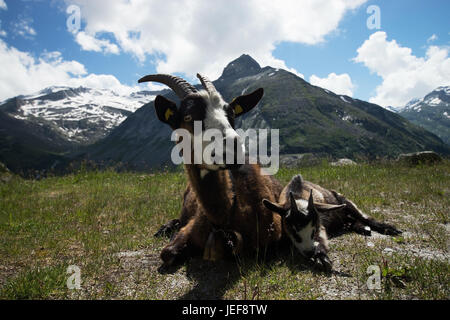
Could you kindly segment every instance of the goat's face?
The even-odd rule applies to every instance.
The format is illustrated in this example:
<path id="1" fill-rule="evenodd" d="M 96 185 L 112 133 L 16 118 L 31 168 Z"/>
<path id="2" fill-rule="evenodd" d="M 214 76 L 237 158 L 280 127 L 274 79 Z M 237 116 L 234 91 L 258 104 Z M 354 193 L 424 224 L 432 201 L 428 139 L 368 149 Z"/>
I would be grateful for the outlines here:
<path id="1" fill-rule="evenodd" d="M 191 139 L 191 159 L 195 159 L 194 150 L 201 154 L 201 160 L 196 162 L 200 169 L 215 170 L 232 168 L 237 165 L 237 156 L 245 154 L 244 143 L 235 130 L 234 125 L 234 119 L 251 110 L 259 102 L 263 95 L 263 89 L 259 89 L 247 95 L 237 97 L 230 103 L 225 102 L 220 94 L 206 77 L 197 74 L 205 90 L 198 90 L 180 78 L 166 75 L 145 76 L 140 82 L 147 81 L 157 81 L 165 83 L 175 91 L 181 100 L 179 107 L 172 101 L 160 95 L 156 97 L 154 105 L 159 120 L 171 126 L 172 130 L 184 129 L 189 132 Z M 211 144 L 211 140 L 222 145 L 223 154 L 215 155 L 215 148 L 210 148 L 205 152 L 206 148 Z M 203 138 L 207 136 L 214 139 L 201 139 L 201 150 L 194 149 L 194 139 L 201 134 Z M 227 156 L 227 152 L 233 155 L 232 159 Z M 220 137 L 222 141 L 216 141 L 216 137 Z"/>
<path id="2" fill-rule="evenodd" d="M 313 200 L 312 190 L 308 201 L 301 199 L 295 199 L 292 192 L 289 193 L 289 201 L 283 205 L 279 205 L 264 199 L 263 203 L 268 209 L 281 215 L 283 220 L 283 227 L 286 233 L 294 245 L 304 257 L 311 258 L 314 254 L 318 243 L 318 239 L 321 235 L 320 221 L 318 209 L 323 211 L 338 210 L 344 207 L 344 205 L 315 204 Z"/>

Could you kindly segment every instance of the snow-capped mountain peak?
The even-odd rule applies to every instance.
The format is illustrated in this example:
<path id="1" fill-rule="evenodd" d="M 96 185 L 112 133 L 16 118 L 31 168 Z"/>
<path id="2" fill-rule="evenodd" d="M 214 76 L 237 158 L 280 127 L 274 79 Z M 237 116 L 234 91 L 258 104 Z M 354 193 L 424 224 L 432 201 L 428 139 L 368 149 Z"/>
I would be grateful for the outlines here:
<path id="1" fill-rule="evenodd" d="M 411 100 L 400 112 L 400 114 L 412 122 L 421 126 L 437 135 L 446 143 L 450 144 L 450 86 L 440 86 L 420 99 Z"/>
<path id="2" fill-rule="evenodd" d="M 75 88 L 62 86 L 52 86 L 33 94 L 15 97 L 16 105 L 13 109 L 9 108 L 8 112 L 17 119 L 31 120 L 57 129 L 59 133 L 70 141 L 83 144 L 92 143 L 103 137 L 122 122 L 129 115 L 145 104 L 153 100 L 158 92 L 146 91 L 138 91 L 127 95 L 119 94 L 109 89 L 97 89 L 82 87 Z M 7 101 L 0 105 L 0 109 L 9 102 Z"/>
<path id="3" fill-rule="evenodd" d="M 420 112 L 424 106 L 429 107 L 445 105 L 449 106 L 450 100 L 450 86 L 440 86 L 420 99 L 414 99 L 407 103 L 406 106 L 401 111 L 415 111 Z"/>

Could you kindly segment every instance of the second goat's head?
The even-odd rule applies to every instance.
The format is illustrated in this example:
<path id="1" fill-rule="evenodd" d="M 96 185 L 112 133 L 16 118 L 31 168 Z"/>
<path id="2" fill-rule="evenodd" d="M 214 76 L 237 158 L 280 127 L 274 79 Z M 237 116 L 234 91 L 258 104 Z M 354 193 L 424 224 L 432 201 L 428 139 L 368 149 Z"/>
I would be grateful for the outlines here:
<path id="1" fill-rule="evenodd" d="M 283 227 L 286 233 L 294 245 L 302 255 L 309 258 L 313 255 L 317 244 L 317 241 L 321 231 L 320 212 L 324 212 L 338 210 L 342 209 L 346 205 L 335 205 L 320 203 L 314 203 L 312 190 L 311 189 L 308 201 L 301 199 L 295 199 L 294 194 L 289 191 L 289 199 L 285 204 L 281 205 L 271 202 L 265 198 L 262 203 L 270 210 L 279 214 L 283 220 Z"/>

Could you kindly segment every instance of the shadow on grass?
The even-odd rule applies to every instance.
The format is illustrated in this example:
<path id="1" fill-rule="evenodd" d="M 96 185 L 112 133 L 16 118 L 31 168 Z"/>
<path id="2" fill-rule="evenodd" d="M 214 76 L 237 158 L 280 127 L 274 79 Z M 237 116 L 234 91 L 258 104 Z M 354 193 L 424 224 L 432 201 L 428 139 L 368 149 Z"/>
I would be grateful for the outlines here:
<path id="1" fill-rule="evenodd" d="M 246 283 L 246 278 L 256 271 L 260 277 L 270 276 L 269 273 L 275 265 L 283 264 L 293 273 L 304 272 L 308 271 L 318 275 L 348 277 L 352 276 L 347 273 L 334 271 L 327 273 L 319 269 L 310 261 L 308 261 L 297 253 L 295 249 L 288 246 L 282 249 L 274 250 L 263 257 L 258 259 L 249 257 L 240 258 L 236 256 L 234 260 L 214 262 L 203 260 L 199 257 L 190 258 L 185 264 L 167 268 L 162 266 L 158 270 L 159 273 L 164 274 L 175 273 L 184 265 L 186 266 L 186 273 L 189 280 L 194 282 L 195 284 L 191 290 L 177 298 L 179 300 L 212 300 L 223 299 L 226 292 L 234 287 L 238 281 L 244 280 L 242 291 L 238 296 L 245 300 L 259 298 L 259 293 L 252 288 L 247 288 Z"/>

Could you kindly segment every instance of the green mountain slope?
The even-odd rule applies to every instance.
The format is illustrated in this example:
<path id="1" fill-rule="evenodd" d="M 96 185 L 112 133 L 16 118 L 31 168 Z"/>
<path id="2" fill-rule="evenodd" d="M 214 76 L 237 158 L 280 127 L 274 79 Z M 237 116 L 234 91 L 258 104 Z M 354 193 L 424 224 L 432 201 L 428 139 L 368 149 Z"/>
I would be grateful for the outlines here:
<path id="1" fill-rule="evenodd" d="M 49 126 L 41 125 L 31 121 L 18 119 L 12 117 L 4 112 L 0 111 L 0 162 L 2 162 L 12 171 L 26 173 L 30 171 L 42 169 L 47 169 L 61 162 L 65 159 L 64 153 L 72 147 L 65 139 L 60 136 Z"/>

